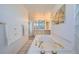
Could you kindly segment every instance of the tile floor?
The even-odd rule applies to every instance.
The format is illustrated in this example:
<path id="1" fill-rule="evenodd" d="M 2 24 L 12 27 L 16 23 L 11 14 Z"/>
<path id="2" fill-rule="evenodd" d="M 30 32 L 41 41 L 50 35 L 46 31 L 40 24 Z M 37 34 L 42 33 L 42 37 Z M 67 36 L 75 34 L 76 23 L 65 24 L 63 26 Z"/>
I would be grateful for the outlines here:
<path id="1" fill-rule="evenodd" d="M 27 54 L 28 51 L 33 41 L 34 37 L 35 36 L 30 36 L 28 41 L 27 39 L 27 41 L 24 45 L 19 51 L 17 54 Z"/>

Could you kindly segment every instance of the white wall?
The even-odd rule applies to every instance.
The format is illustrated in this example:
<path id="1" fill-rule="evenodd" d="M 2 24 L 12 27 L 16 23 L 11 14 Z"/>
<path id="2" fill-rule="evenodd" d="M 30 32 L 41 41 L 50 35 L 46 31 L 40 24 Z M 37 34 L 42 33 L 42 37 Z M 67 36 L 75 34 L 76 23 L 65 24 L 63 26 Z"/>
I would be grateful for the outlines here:
<path id="1" fill-rule="evenodd" d="M 65 50 L 72 50 L 73 52 L 74 48 L 74 46 L 75 40 L 74 42 L 75 38 L 75 33 L 74 35 L 75 31 L 75 13 L 74 15 L 75 11 L 75 5 L 66 5 L 65 12 L 65 22 L 62 24 L 56 25 L 52 25 L 52 32 L 53 32 L 62 37 L 66 39 L 66 42 L 69 41 L 71 42 L 64 46 L 66 47 Z"/>
<path id="2" fill-rule="evenodd" d="M 0 5 L 0 22 L 6 23 L 6 33 L 8 42 L 8 46 L 9 45 L 15 41 L 22 38 L 22 28 L 21 28 L 24 23 L 23 19 L 24 20 L 25 20 L 24 15 L 25 12 L 21 9 L 23 9 L 23 6 L 21 5 Z M 26 18 L 26 20 L 27 20 L 27 19 Z M 26 29 L 26 31 L 27 31 L 27 30 Z"/>

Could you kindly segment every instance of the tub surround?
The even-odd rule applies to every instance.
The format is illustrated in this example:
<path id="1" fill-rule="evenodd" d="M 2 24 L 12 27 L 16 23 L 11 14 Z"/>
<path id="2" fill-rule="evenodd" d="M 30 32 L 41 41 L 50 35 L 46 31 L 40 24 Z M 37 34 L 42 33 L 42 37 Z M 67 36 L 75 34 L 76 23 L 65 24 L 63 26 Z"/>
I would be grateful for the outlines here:
<path id="1" fill-rule="evenodd" d="M 40 29 L 42 30 L 33 30 L 34 35 L 45 35 L 43 34 L 47 35 L 45 34 L 49 35 L 48 34 L 50 35 L 51 34 L 51 30 L 44 30 Z"/>
<path id="2" fill-rule="evenodd" d="M 30 54 L 40 54 L 40 51 L 43 50 L 47 53 L 45 54 L 49 54 L 50 53 L 51 55 L 52 51 L 57 51 L 58 53 L 58 49 L 63 49 L 64 48 L 64 44 L 57 42 L 52 39 L 52 38 L 54 38 L 49 35 L 36 35 L 36 36 L 33 42 L 32 43 L 32 44 L 27 53 Z"/>

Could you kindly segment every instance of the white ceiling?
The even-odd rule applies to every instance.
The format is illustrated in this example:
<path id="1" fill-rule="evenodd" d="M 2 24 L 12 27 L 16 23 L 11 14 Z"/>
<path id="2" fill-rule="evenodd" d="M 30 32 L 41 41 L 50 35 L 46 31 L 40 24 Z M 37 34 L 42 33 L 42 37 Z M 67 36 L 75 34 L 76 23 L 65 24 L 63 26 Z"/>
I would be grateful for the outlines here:
<path id="1" fill-rule="evenodd" d="M 53 11 L 53 10 L 56 5 L 57 4 L 28 4 L 30 5 L 25 5 L 25 6 L 29 12 L 35 12 L 33 13 L 38 12 L 44 12 L 42 13 L 46 12 Z"/>
<path id="2" fill-rule="evenodd" d="M 58 9 L 63 5 L 61 4 L 26 4 L 25 7 L 28 12 L 30 16 L 31 18 L 31 16 L 35 17 L 39 16 L 41 17 L 42 15 L 44 16 L 45 15 L 49 16 L 51 14 L 53 14 L 58 11 Z M 50 14 L 48 14 L 48 13 L 49 13 Z M 36 16 L 36 15 L 37 15 L 38 16 Z M 40 15 L 41 15 L 41 16 L 40 16 Z"/>

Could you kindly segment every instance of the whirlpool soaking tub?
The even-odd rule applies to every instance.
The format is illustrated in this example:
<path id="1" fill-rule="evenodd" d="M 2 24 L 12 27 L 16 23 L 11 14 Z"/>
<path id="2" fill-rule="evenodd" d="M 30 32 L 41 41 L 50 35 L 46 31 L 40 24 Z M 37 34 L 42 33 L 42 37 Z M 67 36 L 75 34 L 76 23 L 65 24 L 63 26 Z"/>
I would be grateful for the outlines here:
<path id="1" fill-rule="evenodd" d="M 58 53 L 58 49 L 63 48 L 64 48 L 62 43 L 58 41 L 58 43 L 56 39 L 55 41 L 52 36 L 48 35 L 36 35 L 34 41 L 33 41 L 31 46 L 30 47 L 28 51 L 28 54 L 54 54 Z"/>

